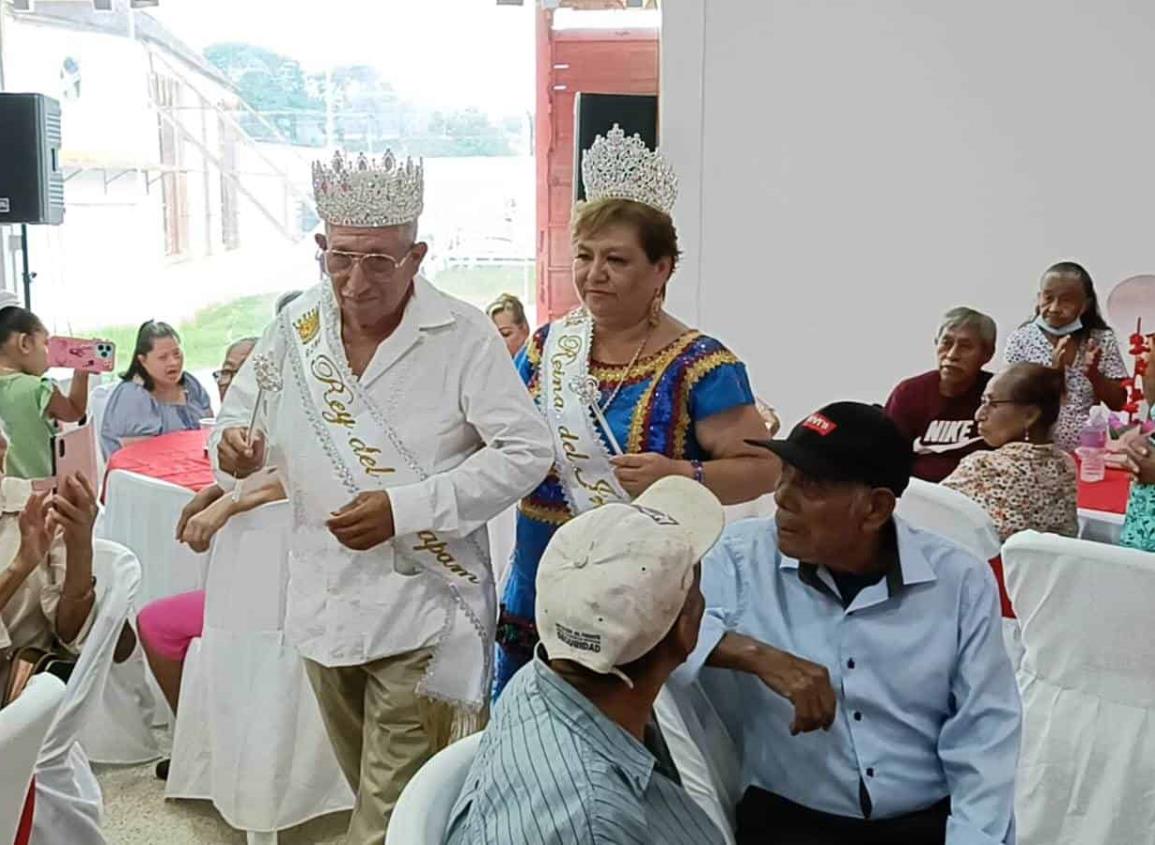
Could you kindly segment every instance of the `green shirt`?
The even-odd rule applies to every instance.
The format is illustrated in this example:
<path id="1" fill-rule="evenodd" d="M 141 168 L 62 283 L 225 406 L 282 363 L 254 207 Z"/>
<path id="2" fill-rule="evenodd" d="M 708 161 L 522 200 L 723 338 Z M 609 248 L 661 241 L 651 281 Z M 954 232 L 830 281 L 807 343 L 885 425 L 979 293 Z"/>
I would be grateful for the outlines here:
<path id="1" fill-rule="evenodd" d="M 56 388 L 51 380 L 22 373 L 0 375 L 0 418 L 8 434 L 7 475 L 28 479 L 50 477 L 52 473 L 52 438 L 56 433 L 56 424 L 46 416 L 48 405 Z"/>

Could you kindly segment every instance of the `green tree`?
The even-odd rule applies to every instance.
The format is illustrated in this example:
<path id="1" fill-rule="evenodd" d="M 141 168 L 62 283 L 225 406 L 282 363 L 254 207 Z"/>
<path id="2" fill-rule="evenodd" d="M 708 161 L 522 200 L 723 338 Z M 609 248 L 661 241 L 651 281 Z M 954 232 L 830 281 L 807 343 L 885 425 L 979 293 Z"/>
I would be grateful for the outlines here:
<path id="1" fill-rule="evenodd" d="M 305 76 L 298 62 L 293 58 L 253 45 L 241 43 L 221 43 L 208 46 L 204 52 L 205 58 L 230 80 L 247 103 L 273 123 L 293 142 L 300 142 L 300 119 L 315 120 L 317 114 L 323 114 L 323 104 L 308 91 Z M 255 137 L 267 140 L 273 135 L 259 122 L 245 115 L 243 120 L 246 130 Z"/>

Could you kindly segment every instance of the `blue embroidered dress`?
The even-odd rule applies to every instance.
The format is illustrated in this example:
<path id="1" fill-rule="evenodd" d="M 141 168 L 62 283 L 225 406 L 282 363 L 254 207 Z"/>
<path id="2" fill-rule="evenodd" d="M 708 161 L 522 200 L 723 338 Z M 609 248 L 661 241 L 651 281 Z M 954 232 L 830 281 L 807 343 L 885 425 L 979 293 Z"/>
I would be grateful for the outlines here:
<path id="1" fill-rule="evenodd" d="M 742 405 L 753 405 L 755 400 L 744 365 L 721 342 L 695 331 L 688 331 L 663 349 L 639 361 L 605 414 L 619 444 L 626 453 L 659 453 L 677 460 L 709 460 L 694 434 L 694 423 Z M 530 660 L 538 638 L 534 625 L 535 581 L 539 559 L 556 529 L 572 517 L 555 467 L 543 482 L 520 503 L 517 517 L 516 544 L 501 603 L 495 685 L 496 697 L 515 672 Z M 540 328 L 515 360 L 520 374 L 541 411 L 543 402 L 540 366 L 550 326 Z M 591 360 L 588 372 L 598 379 L 605 403 L 628 367 L 624 365 L 607 365 Z"/>

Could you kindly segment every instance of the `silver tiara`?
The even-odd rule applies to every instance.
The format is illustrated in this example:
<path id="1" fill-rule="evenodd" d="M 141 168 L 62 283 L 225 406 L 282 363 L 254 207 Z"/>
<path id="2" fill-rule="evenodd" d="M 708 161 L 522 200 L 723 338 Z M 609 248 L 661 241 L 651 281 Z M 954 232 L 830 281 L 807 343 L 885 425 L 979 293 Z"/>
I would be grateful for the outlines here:
<path id="1" fill-rule="evenodd" d="M 344 152 L 336 151 L 329 166 L 318 160 L 313 163 L 313 185 L 318 215 L 328 224 L 365 228 L 376 228 L 400 225 L 417 220 L 423 209 L 423 163 L 407 158 L 402 165 L 389 150 L 378 160 L 359 153 L 355 161 Z"/>
<path id="2" fill-rule="evenodd" d="M 610 198 L 632 200 L 654 208 L 671 215 L 677 196 L 678 179 L 670 163 L 658 152 L 649 150 L 638 133 L 627 139 L 619 124 L 615 124 L 606 136 L 597 136 L 582 158 L 582 177 L 587 199 L 591 201 Z"/>

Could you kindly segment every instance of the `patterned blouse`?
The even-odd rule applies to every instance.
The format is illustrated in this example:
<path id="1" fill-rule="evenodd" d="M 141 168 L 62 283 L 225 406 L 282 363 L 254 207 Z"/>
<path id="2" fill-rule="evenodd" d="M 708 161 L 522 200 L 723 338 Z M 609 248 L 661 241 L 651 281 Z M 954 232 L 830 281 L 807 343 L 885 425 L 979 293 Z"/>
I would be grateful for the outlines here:
<path id="1" fill-rule="evenodd" d="M 1019 531 L 1030 530 L 1073 537 L 1078 533 L 1077 506 L 1077 479 L 1075 461 L 1055 444 L 1007 443 L 995 451 L 974 453 L 964 458 L 955 471 L 941 483 L 963 493 L 983 507 L 992 518 L 1003 541 Z"/>
<path id="2" fill-rule="evenodd" d="M 1155 553 L 1155 485 L 1134 483 L 1132 487 L 1120 541 L 1120 545 Z"/>
<path id="3" fill-rule="evenodd" d="M 1085 373 L 1086 343 L 1080 347 L 1073 365 L 1067 368 L 1067 391 L 1053 435 L 1055 444 L 1067 452 L 1073 452 L 1078 445 L 1079 435 L 1088 417 L 1090 409 L 1099 404 L 1090 380 Z M 1024 363 L 1051 364 L 1054 348 L 1041 328 L 1032 323 L 1016 329 L 1009 338 L 1005 351 L 1005 358 L 1008 364 Z M 1111 330 L 1092 330 L 1089 335 L 1102 351 L 1099 369 L 1104 376 L 1113 379 L 1122 379 L 1129 376 L 1114 334 Z"/>

